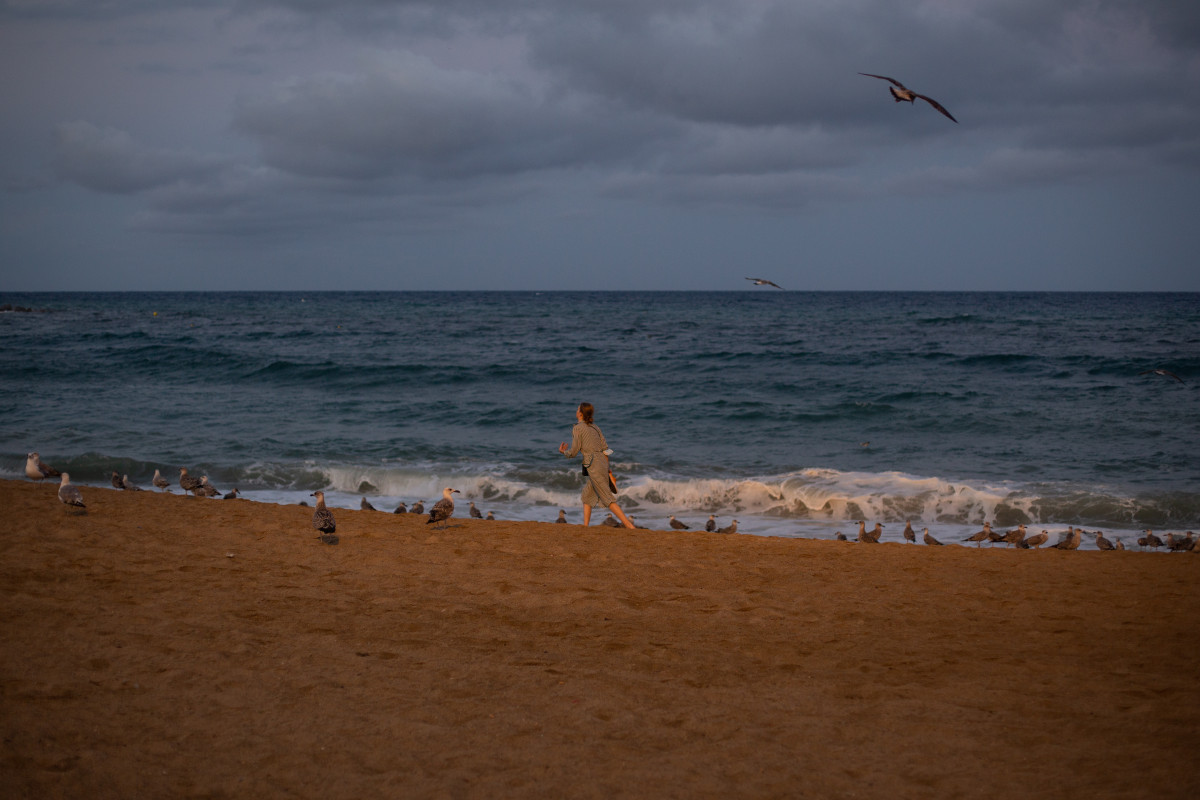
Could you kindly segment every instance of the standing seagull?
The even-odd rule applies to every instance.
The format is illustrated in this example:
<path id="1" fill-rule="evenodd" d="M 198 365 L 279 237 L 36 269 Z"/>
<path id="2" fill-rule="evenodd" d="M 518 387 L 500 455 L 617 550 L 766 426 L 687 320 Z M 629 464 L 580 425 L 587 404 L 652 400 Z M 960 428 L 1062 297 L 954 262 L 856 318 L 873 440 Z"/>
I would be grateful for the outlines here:
<path id="1" fill-rule="evenodd" d="M 472 500 L 469 504 L 469 513 L 470 517 L 478 519 L 482 519 L 483 517 L 482 513 L 476 508 Z"/>
<path id="2" fill-rule="evenodd" d="M 914 530 L 911 525 L 911 521 L 906 521 L 906 526 L 903 532 L 903 538 L 907 541 L 915 544 L 916 539 Z"/>
<path id="3" fill-rule="evenodd" d="M 80 492 L 77 487 L 70 485 L 68 473 L 63 472 L 61 475 L 61 482 L 58 491 L 58 497 L 61 502 L 68 506 L 72 506 L 80 508 L 86 508 Z"/>
<path id="4" fill-rule="evenodd" d="M 30 479 L 40 481 L 47 477 L 55 477 L 60 475 L 60 472 L 41 462 L 39 454 L 35 451 L 27 454 L 26 474 Z"/>
<path id="5" fill-rule="evenodd" d="M 331 512 L 326 506 L 323 491 L 317 491 L 309 495 L 316 498 L 316 509 L 312 518 L 312 527 L 320 532 L 320 540 L 327 544 L 338 544 L 338 538 L 335 534 L 336 524 Z"/>
<path id="6" fill-rule="evenodd" d="M 751 278 L 747 277 L 746 280 L 751 281 L 754 285 L 759 286 L 769 285 L 782 290 L 782 287 L 770 280 L 759 278 Z"/>
<path id="7" fill-rule="evenodd" d="M 132 482 L 127 474 L 124 474 L 121 481 L 122 485 L 121 487 L 123 490 L 138 491 L 143 491 L 141 488 Z"/>
<path id="8" fill-rule="evenodd" d="M 454 508 L 454 503 L 451 495 L 459 491 L 448 487 L 443 489 L 443 496 L 441 500 L 437 501 L 431 509 L 426 524 L 431 524 L 437 522 L 444 522 L 453 516 Z M 443 530 L 446 527 L 444 523 L 440 526 Z"/>
<path id="9" fill-rule="evenodd" d="M 111 485 L 116 489 L 121 490 L 124 488 L 121 479 L 120 475 L 114 470 L 111 475 Z"/>
<path id="10" fill-rule="evenodd" d="M 684 523 L 680 521 L 675 519 L 674 515 L 670 515 L 669 522 L 670 527 L 676 530 L 690 530 L 689 526 Z"/>
<path id="11" fill-rule="evenodd" d="M 156 468 L 154 476 L 152 480 L 153 485 L 159 489 L 169 491 L 170 482 L 162 476 L 160 470 Z"/>
<path id="12" fill-rule="evenodd" d="M 923 540 L 926 545 L 933 546 L 944 546 L 944 544 L 930 535 L 928 528 L 924 528 Z"/>
<path id="13" fill-rule="evenodd" d="M 1099 550 L 1104 551 L 1111 551 L 1116 549 L 1115 545 L 1103 535 L 1102 531 L 1095 531 L 1094 534 L 1096 538 L 1095 542 Z"/>
<path id="14" fill-rule="evenodd" d="M 1026 529 L 1025 524 L 1019 524 L 1018 528 L 1006 532 L 996 543 L 1004 543 L 1019 546 L 1021 542 L 1025 539 Z"/>
<path id="15" fill-rule="evenodd" d="M 179 484 L 186 493 L 196 493 L 202 487 L 202 481 L 194 477 L 188 475 L 188 471 L 186 467 L 180 467 L 180 473 Z"/>
<path id="16" fill-rule="evenodd" d="M 1048 540 L 1049 536 L 1048 531 L 1044 530 L 1038 534 L 1029 537 L 1021 541 L 1018 545 L 1021 549 L 1037 549 Z"/>
<path id="17" fill-rule="evenodd" d="M 977 532 L 965 540 L 967 542 L 976 542 L 978 548 L 983 541 L 989 541 L 992 533 L 990 522 L 985 521 L 983 529 Z"/>
<path id="18" fill-rule="evenodd" d="M 565 510 L 561 508 L 555 521 L 555 523 L 560 524 L 566 524 L 567 520 L 565 516 Z"/>
<path id="19" fill-rule="evenodd" d="M 360 509 L 366 511 L 375 511 L 376 509 L 364 496 L 360 502 Z"/>
<path id="20" fill-rule="evenodd" d="M 399 504 L 393 512 L 393 514 L 404 514 L 408 512 L 405 502 L 400 502 Z"/>
<path id="21" fill-rule="evenodd" d="M 895 86 L 888 88 L 896 102 L 906 101 L 912 103 L 918 98 L 924 100 L 946 117 L 957 123 L 957 121 L 941 104 L 929 97 L 912 91 L 895 79 L 885 76 L 859 72 L 860 75 L 876 78 L 888 81 Z"/>
<path id="22" fill-rule="evenodd" d="M 710 515 L 709 519 L 705 524 L 705 530 L 708 532 L 714 532 L 717 527 L 715 520 L 715 515 Z"/>

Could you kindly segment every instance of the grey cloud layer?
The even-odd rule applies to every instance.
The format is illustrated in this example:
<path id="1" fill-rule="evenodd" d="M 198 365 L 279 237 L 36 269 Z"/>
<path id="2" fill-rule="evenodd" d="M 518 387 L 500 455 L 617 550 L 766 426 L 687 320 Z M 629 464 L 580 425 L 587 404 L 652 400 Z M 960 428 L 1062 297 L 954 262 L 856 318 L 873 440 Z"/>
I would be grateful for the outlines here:
<path id="1" fill-rule="evenodd" d="M 712 201 L 785 206 L 879 192 L 966 191 L 1104 174 L 1114 164 L 1200 164 L 1200 7 L 1181 3 L 1087 2 L 1052 4 L 1000 0 L 907 6 L 873 0 L 830 3 L 604 2 L 385 2 L 351 4 L 322 0 L 245 0 L 230 6 L 231 13 L 285 12 L 302 21 L 333 24 L 345 49 L 388 42 L 392 53 L 335 70 L 317 67 L 231 101 L 231 129 L 255 143 L 261 164 L 234 164 L 227 158 L 138 146 L 136 136 L 84 123 L 63 125 L 56 151 L 57 174 L 98 192 L 144 193 L 162 214 L 203 215 L 241 206 L 294 214 L 293 193 L 357 195 L 373 206 L 390 199 L 415 214 L 421 198 L 454 193 L 464 203 L 488 203 L 512 188 L 552 190 L 553 173 L 593 173 L 595 190 L 680 204 Z M 409 51 L 430 52 L 462 31 L 483 38 L 493 29 L 520 41 L 522 68 L 506 74 L 447 64 Z M 923 105 L 892 104 L 885 83 L 856 75 L 859 70 L 892 75 L 940 100 L 963 122 L 958 127 Z M 886 169 L 872 185 L 863 174 L 890 156 L 910 166 Z M 109 2 L 100 8 L 136 14 L 145 4 Z M 8 16 L 33 7 L 13 0 L 1 7 Z M 953 163 L 942 163 L 940 147 L 953 152 Z"/>

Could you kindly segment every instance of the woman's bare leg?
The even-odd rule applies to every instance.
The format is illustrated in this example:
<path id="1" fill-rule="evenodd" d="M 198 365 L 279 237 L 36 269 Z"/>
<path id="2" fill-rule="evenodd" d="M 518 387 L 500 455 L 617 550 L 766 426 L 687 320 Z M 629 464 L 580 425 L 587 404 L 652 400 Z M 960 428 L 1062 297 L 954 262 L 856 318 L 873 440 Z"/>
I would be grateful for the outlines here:
<path id="1" fill-rule="evenodd" d="M 609 509 L 620 519 L 626 528 L 631 529 L 635 529 L 634 525 L 625 514 L 618 504 L 615 502 L 609 505 Z"/>
<path id="2" fill-rule="evenodd" d="M 584 504 L 583 507 L 583 524 L 586 528 L 590 523 L 590 520 L 592 508 L 590 505 Z"/>

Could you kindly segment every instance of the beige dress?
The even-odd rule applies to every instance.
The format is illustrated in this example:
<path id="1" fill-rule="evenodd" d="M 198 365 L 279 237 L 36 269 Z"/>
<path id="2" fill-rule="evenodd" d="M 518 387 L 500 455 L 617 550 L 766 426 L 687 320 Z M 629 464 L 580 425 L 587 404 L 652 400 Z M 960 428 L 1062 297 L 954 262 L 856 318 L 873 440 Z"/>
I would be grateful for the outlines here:
<path id="1" fill-rule="evenodd" d="M 572 428 L 572 444 L 565 454 L 569 459 L 582 452 L 582 464 L 589 471 L 581 495 L 583 505 L 607 507 L 616 501 L 615 495 L 609 486 L 608 478 L 609 470 L 609 461 L 603 451 L 608 449 L 603 435 L 599 428 L 592 424 L 580 422 Z"/>

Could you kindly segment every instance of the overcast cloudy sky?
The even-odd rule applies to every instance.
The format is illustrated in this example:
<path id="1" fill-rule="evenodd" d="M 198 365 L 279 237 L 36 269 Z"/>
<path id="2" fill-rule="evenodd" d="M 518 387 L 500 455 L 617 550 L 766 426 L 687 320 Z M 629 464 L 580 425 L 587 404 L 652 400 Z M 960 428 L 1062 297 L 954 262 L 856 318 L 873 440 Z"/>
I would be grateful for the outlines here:
<path id="1" fill-rule="evenodd" d="M 751 289 L 743 277 L 762 275 L 792 289 L 1200 290 L 1200 3 L 1175 0 L 813 0 L 69 0 L 0 0 L 0 289 Z M 959 125 L 924 104 L 893 103 L 886 83 L 857 73 L 886 74 L 943 103 Z"/>

